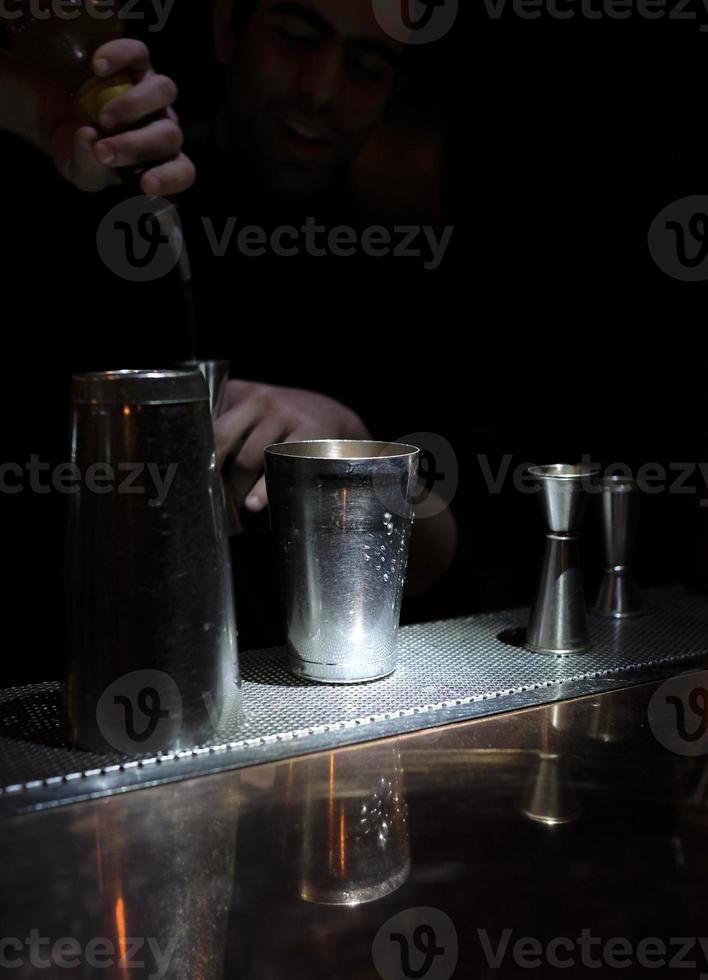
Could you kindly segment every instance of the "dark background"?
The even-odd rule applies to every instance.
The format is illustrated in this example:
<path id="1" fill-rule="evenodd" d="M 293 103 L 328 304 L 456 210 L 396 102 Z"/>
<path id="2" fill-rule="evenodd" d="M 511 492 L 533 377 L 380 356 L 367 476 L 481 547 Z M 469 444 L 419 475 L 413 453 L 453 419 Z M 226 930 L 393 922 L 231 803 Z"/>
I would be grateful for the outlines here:
<path id="1" fill-rule="evenodd" d="M 230 356 L 234 376 L 325 391 L 354 406 L 382 439 L 418 432 L 441 433 L 454 445 L 460 468 L 460 485 L 453 506 L 460 528 L 460 547 L 452 570 L 428 596 L 407 605 L 406 621 L 455 615 L 530 601 L 543 548 L 538 502 L 506 482 L 500 495 L 488 493 L 477 456 L 486 453 L 494 471 L 507 452 L 514 462 L 578 461 L 585 452 L 600 464 L 696 462 L 706 459 L 706 285 L 674 281 L 654 265 L 647 247 L 647 231 L 656 214 L 674 199 L 708 191 L 705 108 L 708 37 L 692 22 L 519 20 L 508 10 L 499 22 L 488 19 L 483 5 L 464 4 L 449 37 L 423 51 L 401 98 L 400 114 L 444 134 L 444 221 L 455 226 L 454 242 L 441 269 L 422 273 L 416 260 L 242 264 L 215 286 L 201 254 L 195 256 L 201 320 L 212 352 Z M 95 247 L 95 227 L 119 195 L 86 196 L 64 185 L 46 160 L 8 135 L 0 138 L 3 199 L 3 302 L 2 461 L 66 460 L 68 384 L 72 371 L 168 363 L 187 354 L 183 314 L 174 282 L 135 288 L 117 280 L 102 266 Z M 2 655 L 4 682 L 59 677 L 63 671 L 62 594 L 62 497 L 26 493 L 0 496 L 0 528 L 4 559 Z M 642 586 L 680 580 L 699 587 L 704 581 L 700 495 L 646 496 L 636 557 Z M 177 0 L 166 31 L 147 37 L 157 69 L 176 78 L 181 92 L 178 109 L 190 133 L 214 113 L 220 79 L 211 69 L 208 5 Z M 254 569 L 251 559 L 267 539 L 267 520 L 255 519 L 234 552 L 243 647 L 273 643 L 269 564 Z M 602 560 L 599 537 L 589 520 L 582 548 L 589 596 L 593 594 Z M 202 184 L 185 198 L 184 213 L 193 219 L 221 206 Z M 239 188 L 222 201 L 225 216 L 249 201 Z"/>

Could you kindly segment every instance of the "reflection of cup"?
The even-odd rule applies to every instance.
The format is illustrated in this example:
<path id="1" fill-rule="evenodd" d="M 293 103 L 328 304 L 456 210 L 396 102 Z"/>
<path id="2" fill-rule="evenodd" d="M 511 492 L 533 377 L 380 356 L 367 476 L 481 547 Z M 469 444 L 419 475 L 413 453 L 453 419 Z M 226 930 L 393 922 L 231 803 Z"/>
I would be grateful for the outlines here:
<path id="1" fill-rule="evenodd" d="M 239 696 L 235 616 L 229 551 L 224 529 L 223 490 L 216 465 L 207 386 L 198 371 L 120 371 L 74 378 L 71 461 L 81 480 L 69 500 L 69 619 L 71 670 L 65 696 L 71 742 L 95 751 L 116 750 L 134 754 L 194 746 L 210 738 L 222 717 Z"/>
<path id="2" fill-rule="evenodd" d="M 386 748 L 364 756 L 359 753 L 329 753 L 294 764 L 293 778 L 302 809 L 300 818 L 288 810 L 288 837 L 297 832 L 299 840 L 292 840 L 292 848 L 300 854 L 298 890 L 302 900 L 324 905 L 359 905 L 390 895 L 406 881 L 410 870 L 410 850 L 400 757 L 397 750 Z"/>
<path id="3" fill-rule="evenodd" d="M 419 451 L 412 446 L 360 441 L 317 441 L 270 446 L 266 451 L 266 473 L 270 511 L 286 625 L 290 670 L 301 677 L 326 683 L 364 682 L 385 676 L 395 671 L 397 638 L 413 514 L 412 504 Z M 406 503 L 393 515 L 384 504 L 387 489 Z"/>

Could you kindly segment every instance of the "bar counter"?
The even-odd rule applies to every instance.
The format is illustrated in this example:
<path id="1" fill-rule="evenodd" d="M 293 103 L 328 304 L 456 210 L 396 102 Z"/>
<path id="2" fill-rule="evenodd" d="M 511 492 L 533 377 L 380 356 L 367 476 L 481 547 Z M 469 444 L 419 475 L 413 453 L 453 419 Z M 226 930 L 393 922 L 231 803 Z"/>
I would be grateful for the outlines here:
<path id="1" fill-rule="evenodd" d="M 627 976 L 657 976 L 659 961 L 692 963 L 684 977 L 708 973 L 708 950 L 700 947 L 708 910 L 708 761 L 702 741 L 676 740 L 666 708 L 667 681 L 653 682 L 281 761 L 247 767 L 12 817 L 3 825 L 3 972 L 15 977 L 164 977 L 196 980 L 361 978 L 448 977 L 597 976 L 598 966 L 631 968 Z M 668 683 L 703 693 L 706 676 L 696 669 Z"/>

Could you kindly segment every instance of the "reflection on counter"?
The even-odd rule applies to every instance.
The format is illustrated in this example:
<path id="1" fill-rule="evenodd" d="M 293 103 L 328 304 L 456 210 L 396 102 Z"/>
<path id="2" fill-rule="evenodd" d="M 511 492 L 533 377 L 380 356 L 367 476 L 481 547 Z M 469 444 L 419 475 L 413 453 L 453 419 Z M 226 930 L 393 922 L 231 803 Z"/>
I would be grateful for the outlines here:
<path id="1" fill-rule="evenodd" d="M 400 756 L 397 749 L 384 745 L 365 761 L 360 756 L 329 753 L 288 765 L 285 826 L 293 853 L 298 854 L 298 893 L 303 900 L 324 905 L 359 905 L 390 895 L 404 884 L 410 870 L 410 851 Z"/>
<path id="2" fill-rule="evenodd" d="M 374 980 L 379 966 L 390 965 L 388 980 L 400 980 L 404 957 L 413 971 L 422 969 L 425 950 L 434 963 L 426 980 L 440 976 L 516 979 L 529 976 L 528 964 L 514 960 L 514 948 L 530 936 L 546 951 L 559 936 L 578 937 L 584 929 L 604 943 L 623 936 L 635 951 L 645 937 L 703 936 L 708 909 L 708 764 L 665 748 L 647 722 L 656 683 L 289 760 L 222 773 L 8 819 L 5 836 L 2 935 L 24 941 L 35 929 L 55 942 L 70 936 L 83 950 L 80 968 L 37 971 L 26 958 L 11 975 L 26 980 L 224 980 Z M 85 954 L 96 937 L 106 937 L 118 951 L 133 937 L 144 937 L 142 969 L 91 969 Z M 598 975 L 580 968 L 582 951 L 576 947 L 573 978 Z M 489 957 L 506 948 L 500 967 L 492 968 Z M 620 734 L 616 740 L 593 737 L 601 729 Z M 546 959 L 538 976 L 553 975 Z"/>
<path id="3" fill-rule="evenodd" d="M 560 755 L 542 752 L 539 757 L 538 771 L 530 778 L 525 801 L 522 807 L 523 813 L 531 819 L 550 826 L 572 822 L 580 815 L 580 809 L 574 787 L 567 771 L 567 764 Z"/>
<path id="4" fill-rule="evenodd" d="M 22 856 L 28 864 L 22 877 L 24 887 L 35 898 L 30 905 L 3 917 L 3 935 L 25 938 L 36 928 L 46 940 L 41 959 L 30 953 L 29 961 L 11 972 L 18 980 L 61 977 L 70 980 L 139 980 L 224 980 L 224 959 L 234 877 L 239 802 L 234 785 L 227 789 L 205 779 L 198 793 L 187 796 L 184 784 L 168 786 L 160 798 L 150 793 L 134 793 L 60 811 L 60 819 L 68 817 L 72 830 L 56 839 L 51 835 Z M 72 957 L 56 952 L 64 937 L 73 944 Z"/>

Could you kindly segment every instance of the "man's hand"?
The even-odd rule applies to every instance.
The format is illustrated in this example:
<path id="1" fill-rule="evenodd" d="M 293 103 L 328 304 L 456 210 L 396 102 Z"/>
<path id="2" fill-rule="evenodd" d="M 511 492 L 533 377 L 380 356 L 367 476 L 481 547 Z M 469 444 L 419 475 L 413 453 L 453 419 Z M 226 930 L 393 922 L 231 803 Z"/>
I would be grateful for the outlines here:
<path id="1" fill-rule="evenodd" d="M 244 506 L 252 512 L 261 511 L 267 503 L 264 473 L 264 449 L 271 444 L 319 439 L 371 439 L 365 425 L 354 412 L 332 399 L 316 393 L 244 381 L 231 381 L 227 386 L 224 414 L 214 423 L 215 437 L 218 461 L 221 466 L 230 454 L 236 457 L 229 474 L 233 496 L 238 507 Z"/>
<path id="2" fill-rule="evenodd" d="M 182 151 L 183 134 L 172 106 L 177 96 L 177 88 L 172 80 L 153 71 L 147 46 L 137 40 L 122 39 L 106 43 L 96 51 L 93 60 L 93 70 L 98 77 L 104 78 L 121 73 L 128 73 L 134 81 L 134 88 L 109 102 L 101 111 L 97 128 L 80 124 L 70 96 L 53 84 L 44 85 L 39 99 L 38 120 L 41 141 L 46 143 L 58 169 L 64 177 L 81 190 L 97 191 L 120 181 L 113 168 L 156 163 L 142 174 L 140 187 L 143 193 L 169 196 L 188 189 L 195 180 L 195 167 Z M 164 116 L 142 126 L 141 121 L 156 114 Z"/>

